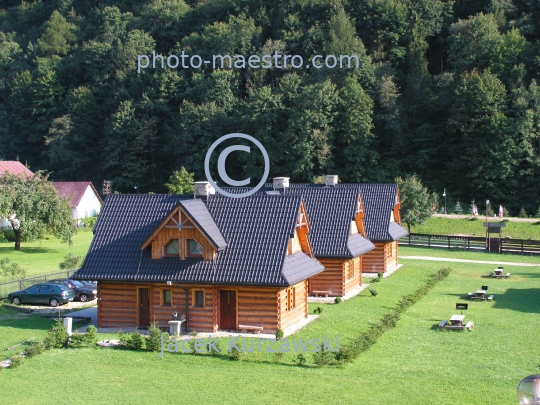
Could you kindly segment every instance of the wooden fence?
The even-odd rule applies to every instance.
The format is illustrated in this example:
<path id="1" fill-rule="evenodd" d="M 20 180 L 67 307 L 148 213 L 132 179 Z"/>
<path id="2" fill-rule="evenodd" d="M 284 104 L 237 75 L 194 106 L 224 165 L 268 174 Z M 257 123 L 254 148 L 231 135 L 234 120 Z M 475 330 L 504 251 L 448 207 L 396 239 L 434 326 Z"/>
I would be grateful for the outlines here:
<path id="1" fill-rule="evenodd" d="M 486 251 L 486 237 L 457 236 L 422 234 L 413 233 L 399 240 L 399 245 L 406 246 L 433 248 L 441 248 L 465 250 L 476 251 Z M 540 255 L 540 240 L 529 240 L 502 238 L 500 241 L 499 253 L 513 254 Z M 496 244 L 500 240 L 492 238 L 492 244 Z"/>

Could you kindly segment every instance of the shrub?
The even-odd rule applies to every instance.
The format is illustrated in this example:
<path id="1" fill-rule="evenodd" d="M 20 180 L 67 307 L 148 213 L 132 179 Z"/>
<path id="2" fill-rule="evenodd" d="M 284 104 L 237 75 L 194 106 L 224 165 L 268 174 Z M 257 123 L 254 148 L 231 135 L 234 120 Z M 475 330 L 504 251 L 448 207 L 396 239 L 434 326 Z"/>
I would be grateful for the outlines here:
<path id="1" fill-rule="evenodd" d="M 89 325 L 87 329 L 87 331 L 85 335 L 85 340 L 87 344 L 90 348 L 92 346 L 96 343 L 98 337 L 97 332 L 97 328 L 93 325 Z"/>
<path id="2" fill-rule="evenodd" d="M 57 348 L 61 348 L 66 346 L 69 337 L 63 323 L 62 319 L 58 318 L 53 325 L 43 343 L 46 349 Z"/>
<path id="3" fill-rule="evenodd" d="M 283 338 L 284 337 L 284 333 L 282 329 L 278 328 L 276 332 L 276 340 L 279 340 Z"/>
<path id="4" fill-rule="evenodd" d="M 238 350 L 236 346 L 233 345 L 230 354 L 230 359 L 235 361 L 239 361 L 242 359 L 243 353 L 239 350 Z"/>
<path id="5" fill-rule="evenodd" d="M 463 210 L 459 201 L 460 200 L 458 200 L 454 208 L 454 213 L 460 215 L 458 214 L 462 214 Z"/>
<path id="6" fill-rule="evenodd" d="M 317 306 L 314 310 L 314 314 L 321 314 L 323 310 L 324 309 L 319 306 Z"/>
<path id="7" fill-rule="evenodd" d="M 129 336 L 125 333 L 124 333 L 122 329 L 118 332 L 118 340 L 124 345 L 128 344 L 127 343 L 127 340 L 129 340 Z"/>
<path id="8" fill-rule="evenodd" d="M 219 339 L 212 347 L 209 343 L 207 346 L 207 350 L 211 355 L 216 356 L 220 354 L 221 354 L 221 345 Z"/>
<path id="9" fill-rule="evenodd" d="M 334 301 L 336 305 L 337 304 L 338 304 L 342 302 L 342 298 L 340 297 L 336 297 Z"/>
<path id="10" fill-rule="evenodd" d="M 190 334 L 190 338 L 188 342 L 188 347 L 190 348 L 191 352 L 191 354 L 196 354 L 195 345 L 197 333 L 194 329 Z"/>
<path id="11" fill-rule="evenodd" d="M 313 353 L 313 360 L 316 365 L 320 367 L 330 364 L 332 360 L 333 356 L 331 351 L 322 350 L 319 352 Z"/>
<path id="12" fill-rule="evenodd" d="M 378 295 L 378 291 L 374 289 L 370 288 L 369 287 L 369 291 L 372 297 L 374 297 Z"/>
<path id="13" fill-rule="evenodd" d="M 536 218 L 540 218 L 540 204 L 538 210 L 535 215 Z"/>
<path id="14" fill-rule="evenodd" d="M 95 225 L 97 221 L 98 217 L 97 213 L 95 216 L 87 217 L 81 219 L 81 221 L 84 227 L 87 228 L 93 228 Z"/>
<path id="15" fill-rule="evenodd" d="M 378 272 L 377 275 L 378 279 L 382 279 L 384 275 L 384 273 L 382 272 Z"/>
<path id="16" fill-rule="evenodd" d="M 140 334 L 138 330 L 133 331 L 126 340 L 125 344 L 128 349 L 135 350 L 141 350 L 144 348 L 145 344 L 145 338 Z"/>
<path id="17" fill-rule="evenodd" d="M 304 353 L 299 352 L 295 358 L 295 362 L 298 366 L 302 366 L 306 363 L 307 359 L 306 358 L 303 354 Z"/>
<path id="18" fill-rule="evenodd" d="M 17 355 L 11 358 L 11 362 L 9 368 L 16 368 L 18 367 L 24 362 L 25 358 L 19 355 Z"/>
<path id="19" fill-rule="evenodd" d="M 31 358 L 39 354 L 43 353 L 44 349 L 44 347 L 43 343 L 39 342 L 35 342 L 26 348 L 26 352 L 25 350 L 26 357 Z"/>
<path id="20" fill-rule="evenodd" d="M 148 338 L 146 343 L 146 347 L 148 351 L 156 352 L 161 350 L 161 330 L 158 325 L 156 321 L 153 321 L 148 329 Z"/>
<path id="21" fill-rule="evenodd" d="M 278 364 L 282 362 L 284 356 L 284 352 L 282 352 L 278 350 L 274 354 L 274 362 Z"/>
<path id="22" fill-rule="evenodd" d="M 528 217 L 527 214 L 526 210 L 522 207 L 519 213 L 519 218 L 526 218 Z"/>
<path id="23" fill-rule="evenodd" d="M 370 278 L 370 283 L 374 283 L 382 281 L 381 280 L 381 278 L 372 278 L 371 280 Z"/>

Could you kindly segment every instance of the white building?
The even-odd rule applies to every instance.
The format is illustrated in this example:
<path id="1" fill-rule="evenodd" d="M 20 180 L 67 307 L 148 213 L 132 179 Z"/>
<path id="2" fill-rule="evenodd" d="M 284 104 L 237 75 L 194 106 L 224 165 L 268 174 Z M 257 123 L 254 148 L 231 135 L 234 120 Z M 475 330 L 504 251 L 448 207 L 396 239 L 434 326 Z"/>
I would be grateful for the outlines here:
<path id="1" fill-rule="evenodd" d="M 95 188 L 91 182 L 52 182 L 61 196 L 65 198 L 70 202 L 73 212 L 73 218 L 76 222 L 78 226 L 82 225 L 82 218 L 94 216 L 100 212 L 103 202 L 100 197 Z"/>

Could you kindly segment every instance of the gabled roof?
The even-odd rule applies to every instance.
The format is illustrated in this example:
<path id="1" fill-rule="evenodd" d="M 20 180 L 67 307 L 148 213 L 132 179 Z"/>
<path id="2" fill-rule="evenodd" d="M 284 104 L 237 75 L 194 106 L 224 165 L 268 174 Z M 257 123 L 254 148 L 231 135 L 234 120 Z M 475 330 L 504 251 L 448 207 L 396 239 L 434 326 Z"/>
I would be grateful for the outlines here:
<path id="1" fill-rule="evenodd" d="M 185 214 L 194 225 L 206 238 L 214 247 L 218 251 L 224 250 L 227 246 L 226 242 L 214 221 L 203 201 L 199 199 L 192 199 L 179 201 L 178 205 L 165 217 L 154 231 L 150 235 L 141 246 L 142 249 L 148 247 L 157 233 L 168 224 L 171 219 L 176 222 L 174 218 L 176 213 L 180 210 Z M 180 226 L 183 224 L 176 223 Z"/>
<path id="2" fill-rule="evenodd" d="M 91 182 L 52 182 L 52 185 L 57 189 L 59 194 L 66 199 L 69 200 L 72 208 L 77 208 L 86 191 L 88 187 L 90 187 L 98 199 L 101 205 L 103 202 L 95 188 Z"/>
<path id="3" fill-rule="evenodd" d="M 34 176 L 34 173 L 25 167 L 21 162 L 17 161 L 0 161 L 0 177 L 2 177 L 5 172 L 8 171 L 13 175 L 22 175 L 30 177 Z"/>
<path id="4" fill-rule="evenodd" d="M 312 244 L 315 257 L 330 257 L 353 258 L 376 248 L 371 242 L 359 234 L 350 235 L 351 222 L 355 220 L 359 191 L 353 188 L 303 187 L 292 187 L 286 191 L 286 195 L 299 195 L 303 197 L 310 220 L 311 226 L 310 239 Z"/>
<path id="5" fill-rule="evenodd" d="M 204 203 L 213 221 L 227 243 L 227 247 L 216 255 L 214 260 L 187 259 L 181 260 L 174 258 L 152 259 L 150 249 L 140 249 L 141 245 L 171 211 L 179 204 L 190 209 L 192 215 L 202 221 L 202 216 L 194 213 L 198 203 L 192 205 L 193 195 L 109 195 L 94 229 L 95 235 L 83 266 L 72 278 L 79 279 L 157 282 L 172 281 L 186 283 L 273 286 L 287 286 L 321 272 L 325 269 L 319 262 L 302 253 L 286 258 L 287 246 L 290 238 L 294 233 L 301 202 L 301 196 L 273 196 L 259 195 L 238 199 L 229 198 L 219 195 L 210 195 Z"/>
<path id="6" fill-rule="evenodd" d="M 391 214 L 394 208 L 398 192 L 398 188 L 397 184 L 374 184 L 352 183 L 339 183 L 334 187 L 329 187 L 320 184 L 298 183 L 290 183 L 290 187 L 284 193 L 295 193 L 297 189 L 324 189 L 337 190 L 350 188 L 360 190 L 365 210 L 364 221 L 367 237 L 371 241 L 393 241 L 409 234 L 402 226 L 395 222 L 391 222 Z M 265 191 L 273 190 L 272 182 L 265 185 Z M 308 207 L 308 212 L 312 211 Z M 313 213 L 309 216 L 313 217 Z"/>

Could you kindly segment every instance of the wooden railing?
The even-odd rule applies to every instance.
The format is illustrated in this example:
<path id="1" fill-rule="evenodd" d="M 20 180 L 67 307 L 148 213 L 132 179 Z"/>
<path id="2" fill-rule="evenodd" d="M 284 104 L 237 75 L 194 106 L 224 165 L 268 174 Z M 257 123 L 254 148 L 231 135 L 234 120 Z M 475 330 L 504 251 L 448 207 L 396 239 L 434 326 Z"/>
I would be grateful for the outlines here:
<path id="1" fill-rule="evenodd" d="M 455 236 L 443 235 L 421 234 L 412 233 L 405 237 L 401 238 L 398 245 L 407 246 L 434 248 L 441 248 L 465 250 L 476 251 L 486 251 L 486 238 L 473 236 Z M 500 253 L 513 254 L 540 255 L 540 240 L 529 240 L 502 238 L 500 241 Z"/>

